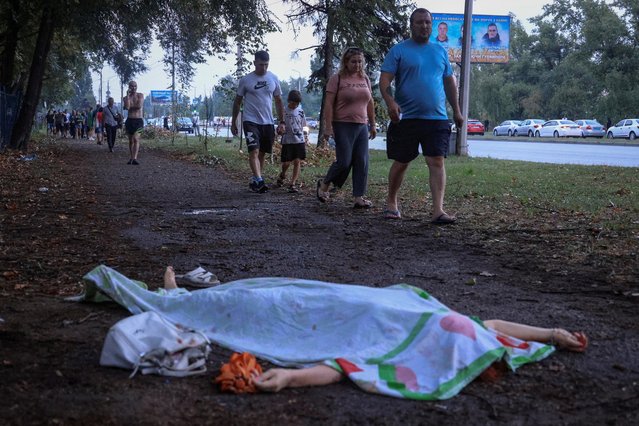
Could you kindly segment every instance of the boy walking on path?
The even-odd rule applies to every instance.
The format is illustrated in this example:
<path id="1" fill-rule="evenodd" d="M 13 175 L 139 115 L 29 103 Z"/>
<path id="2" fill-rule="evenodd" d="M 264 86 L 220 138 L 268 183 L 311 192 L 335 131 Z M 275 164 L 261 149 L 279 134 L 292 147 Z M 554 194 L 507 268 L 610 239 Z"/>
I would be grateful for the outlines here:
<path id="1" fill-rule="evenodd" d="M 237 94 L 234 102 L 231 129 L 232 134 L 236 136 L 239 132 L 237 121 L 241 105 L 244 100 L 242 120 L 243 129 L 245 134 L 249 153 L 249 164 L 253 175 L 249 186 L 252 191 L 262 193 L 267 192 L 268 188 L 261 174 L 264 166 L 265 154 L 271 153 L 275 136 L 274 123 L 272 112 L 272 105 L 274 99 L 279 122 L 277 130 L 280 135 L 284 130 L 284 118 L 279 79 L 272 73 L 268 71 L 270 55 L 265 51 L 256 51 L 254 62 L 255 71 L 241 78 L 238 85 Z"/>
<path id="2" fill-rule="evenodd" d="M 301 107 L 301 93 L 296 90 L 291 90 L 288 95 L 287 100 L 288 104 L 284 111 L 285 132 L 282 136 L 281 165 L 282 169 L 277 181 L 277 186 L 282 186 L 286 179 L 286 173 L 292 162 L 293 170 L 290 182 L 289 192 L 294 193 L 299 192 L 297 181 L 299 177 L 301 165 L 301 161 L 306 158 L 305 137 L 303 130 L 306 125 L 305 115 Z"/>

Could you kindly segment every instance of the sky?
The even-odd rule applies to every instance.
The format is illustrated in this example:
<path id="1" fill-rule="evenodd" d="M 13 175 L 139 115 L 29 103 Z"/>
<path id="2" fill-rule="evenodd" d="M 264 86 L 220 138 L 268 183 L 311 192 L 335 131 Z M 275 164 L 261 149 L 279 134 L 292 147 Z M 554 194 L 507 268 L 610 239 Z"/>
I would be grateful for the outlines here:
<path id="1" fill-rule="evenodd" d="M 280 25 L 282 32 L 266 35 L 265 44 L 270 53 L 269 70 L 277 75 L 282 80 L 299 77 L 306 78 L 310 75 L 310 59 L 312 55 L 312 49 L 307 52 L 303 52 L 296 57 L 291 57 L 295 50 L 317 44 L 317 40 L 312 36 L 312 30 L 302 31 L 296 40 L 286 25 L 284 14 L 287 8 L 278 0 L 266 0 L 267 4 L 281 20 Z M 528 19 L 540 14 L 544 5 L 552 2 L 552 0 L 475 0 L 473 4 L 473 14 L 498 15 L 507 15 L 512 12 L 522 23 L 528 32 L 531 28 Z M 233 72 L 235 61 L 234 55 L 230 55 L 226 61 L 212 58 L 206 63 L 196 66 L 196 72 L 187 95 L 193 97 L 209 93 L 214 85 L 218 83 L 219 79 Z M 152 47 L 146 63 L 149 70 L 143 74 L 134 77 L 138 84 L 138 90 L 148 96 L 151 90 L 165 90 L 170 88 L 171 78 L 164 70 L 161 47 L 155 43 Z M 415 0 L 417 7 L 424 7 L 434 13 L 464 13 L 465 0 Z M 111 96 L 118 100 L 120 93 L 119 80 L 110 66 L 103 69 L 103 91 L 102 100 L 106 102 L 107 81 L 111 91 Z M 95 98 L 99 100 L 99 92 L 100 78 L 98 73 L 92 73 Z"/>

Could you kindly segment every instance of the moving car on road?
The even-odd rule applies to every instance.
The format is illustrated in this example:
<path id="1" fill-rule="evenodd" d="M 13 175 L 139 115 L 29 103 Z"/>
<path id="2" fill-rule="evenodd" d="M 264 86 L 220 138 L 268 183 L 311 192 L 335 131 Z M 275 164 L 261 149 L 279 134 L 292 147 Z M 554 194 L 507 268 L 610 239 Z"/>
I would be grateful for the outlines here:
<path id="1" fill-rule="evenodd" d="M 185 131 L 189 133 L 193 133 L 193 127 L 192 122 L 190 117 L 178 117 L 177 120 L 177 125 L 175 130 L 179 132 L 181 131 Z"/>
<path id="2" fill-rule="evenodd" d="M 578 124 L 573 121 L 556 119 L 547 121 L 539 128 L 535 132 L 535 137 L 552 137 L 556 138 L 561 137 L 582 137 L 583 135 L 582 131 Z"/>
<path id="3" fill-rule="evenodd" d="M 519 126 L 523 122 L 516 120 L 506 120 L 501 123 L 493 129 L 493 136 L 513 136 L 514 131 L 515 127 Z"/>
<path id="4" fill-rule="evenodd" d="M 602 138 L 606 135 L 606 131 L 603 125 L 596 120 L 592 119 L 580 119 L 575 121 L 580 127 L 583 133 L 583 137 L 595 137 Z"/>
<path id="5" fill-rule="evenodd" d="M 623 119 L 613 126 L 609 128 L 606 135 L 608 139 L 619 138 L 627 138 L 630 140 L 635 140 L 639 134 L 639 119 Z"/>
<path id="6" fill-rule="evenodd" d="M 535 137 L 537 129 L 541 127 L 545 121 L 541 119 L 525 119 L 520 125 L 516 126 L 513 130 L 513 136 L 522 136 Z"/>

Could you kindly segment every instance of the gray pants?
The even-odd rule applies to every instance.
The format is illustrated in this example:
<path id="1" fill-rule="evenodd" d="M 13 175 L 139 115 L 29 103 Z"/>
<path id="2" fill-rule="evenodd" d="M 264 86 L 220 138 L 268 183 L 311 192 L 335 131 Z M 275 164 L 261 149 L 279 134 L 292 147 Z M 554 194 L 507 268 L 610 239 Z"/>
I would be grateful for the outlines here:
<path id="1" fill-rule="evenodd" d="M 353 185 L 353 196 L 358 197 L 365 195 L 367 188 L 368 165 L 369 153 L 369 134 L 367 124 L 337 122 L 333 122 L 333 127 L 335 142 L 336 156 L 336 160 L 330 167 L 323 182 L 327 184 L 333 183 L 337 187 L 342 187 L 347 179 L 352 167 L 353 173 L 352 177 Z"/>

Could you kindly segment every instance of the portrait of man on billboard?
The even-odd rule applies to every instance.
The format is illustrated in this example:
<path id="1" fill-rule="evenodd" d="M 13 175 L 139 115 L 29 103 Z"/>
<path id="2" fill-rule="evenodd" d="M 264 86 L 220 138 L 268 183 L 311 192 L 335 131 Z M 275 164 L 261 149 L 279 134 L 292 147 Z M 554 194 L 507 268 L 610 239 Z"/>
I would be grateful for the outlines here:
<path id="1" fill-rule="evenodd" d="M 488 25 L 487 31 L 482 37 L 482 46 L 487 47 L 501 47 L 501 41 L 500 37 L 496 23 L 493 22 Z"/>

